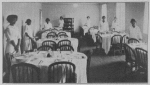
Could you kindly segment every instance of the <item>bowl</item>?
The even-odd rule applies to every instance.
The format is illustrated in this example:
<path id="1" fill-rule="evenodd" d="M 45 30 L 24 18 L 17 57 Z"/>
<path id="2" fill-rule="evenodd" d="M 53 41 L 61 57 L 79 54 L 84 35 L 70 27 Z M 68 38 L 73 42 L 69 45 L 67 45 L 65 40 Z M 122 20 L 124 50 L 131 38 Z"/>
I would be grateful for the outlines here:
<path id="1" fill-rule="evenodd" d="M 26 56 L 18 56 L 20 57 L 15 57 L 16 61 L 19 62 L 25 62 L 27 60 Z"/>

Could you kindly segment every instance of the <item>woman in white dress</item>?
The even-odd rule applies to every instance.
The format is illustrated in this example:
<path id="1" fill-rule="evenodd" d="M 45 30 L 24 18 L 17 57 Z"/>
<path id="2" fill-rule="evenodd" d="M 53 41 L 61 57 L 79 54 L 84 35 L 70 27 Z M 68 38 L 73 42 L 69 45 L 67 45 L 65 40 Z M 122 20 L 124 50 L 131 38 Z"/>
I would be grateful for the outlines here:
<path id="1" fill-rule="evenodd" d="M 52 25 L 49 18 L 46 18 L 44 25 L 44 28 L 45 30 L 52 29 Z"/>
<path id="2" fill-rule="evenodd" d="M 130 24 L 131 22 L 131 26 L 129 28 L 129 34 L 130 38 L 134 38 L 140 40 L 142 40 L 142 34 L 140 28 L 137 26 L 136 21 L 135 19 L 131 19 Z"/>
<path id="3" fill-rule="evenodd" d="M 64 21 L 62 16 L 60 16 L 59 25 L 60 28 L 62 29 L 64 26 Z"/>
<path id="4" fill-rule="evenodd" d="M 84 31 L 84 36 L 85 34 L 85 32 L 86 34 L 91 26 L 91 21 L 89 16 L 87 16 L 87 20 L 83 27 L 82 27 Z"/>
<path id="5" fill-rule="evenodd" d="M 33 36 L 33 32 L 31 26 L 31 20 L 29 19 L 27 19 L 25 23 L 26 23 L 24 30 L 24 52 L 32 50 L 32 40 L 34 42 Z"/>
<path id="6" fill-rule="evenodd" d="M 8 54 L 14 54 L 19 53 L 20 55 L 20 47 L 21 35 L 18 28 L 15 24 L 18 18 L 18 16 L 16 15 L 10 15 L 7 17 L 7 21 L 10 23 L 6 28 L 5 33 L 7 40 L 6 50 L 5 53 Z"/>
<path id="7" fill-rule="evenodd" d="M 113 20 L 111 28 L 112 28 L 112 31 L 119 31 L 118 27 L 118 25 L 119 27 L 118 22 L 116 17 L 114 17 L 114 20 Z"/>
<path id="8" fill-rule="evenodd" d="M 100 27 L 99 28 L 100 32 L 105 32 L 109 31 L 109 28 L 107 20 L 106 20 L 105 16 L 102 16 L 102 20 L 100 22 Z"/>

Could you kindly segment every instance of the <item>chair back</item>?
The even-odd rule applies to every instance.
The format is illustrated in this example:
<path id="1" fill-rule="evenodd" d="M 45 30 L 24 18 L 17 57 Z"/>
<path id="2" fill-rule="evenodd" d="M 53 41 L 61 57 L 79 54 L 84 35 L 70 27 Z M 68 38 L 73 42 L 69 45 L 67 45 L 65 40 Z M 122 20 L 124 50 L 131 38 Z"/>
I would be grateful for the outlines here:
<path id="1" fill-rule="evenodd" d="M 120 35 L 114 35 L 111 39 L 111 45 L 117 44 L 121 44 L 122 42 L 121 43 L 122 39 L 122 36 Z"/>
<path id="2" fill-rule="evenodd" d="M 57 46 L 59 47 L 63 45 L 71 45 L 71 41 L 69 40 L 63 40 L 59 41 Z"/>
<path id="3" fill-rule="evenodd" d="M 37 67 L 31 64 L 23 63 L 18 63 L 20 64 L 15 64 L 11 67 L 12 75 L 14 83 L 38 83 L 40 80 L 40 69 Z"/>
<path id="4" fill-rule="evenodd" d="M 57 32 L 59 30 L 55 29 L 51 29 L 52 32 Z"/>
<path id="5" fill-rule="evenodd" d="M 124 44 L 124 47 L 126 59 L 127 62 L 131 62 L 136 60 L 136 57 L 135 52 L 131 47 L 126 44 Z"/>
<path id="6" fill-rule="evenodd" d="M 99 34 L 95 34 L 96 38 L 96 43 L 101 44 L 102 44 L 102 38 Z"/>
<path id="7" fill-rule="evenodd" d="M 50 46 L 49 46 L 43 45 L 45 46 L 41 46 L 36 50 L 41 51 L 45 51 L 52 50 L 53 52 L 53 48 Z"/>
<path id="8" fill-rule="evenodd" d="M 65 33 L 67 32 L 60 32 L 59 31 L 58 36 L 62 34 L 68 35 Z"/>
<path id="9" fill-rule="evenodd" d="M 49 40 L 44 41 L 42 42 L 42 46 L 51 46 L 53 50 L 56 50 L 56 45 L 57 45 L 55 41 Z"/>
<path id="10" fill-rule="evenodd" d="M 48 71 L 48 82 L 55 83 L 76 83 L 75 68 L 76 70 L 76 68 L 74 64 L 70 62 L 66 62 L 62 61 L 64 62 L 56 62 L 50 65 L 49 64 Z"/>
<path id="11" fill-rule="evenodd" d="M 59 34 L 58 37 L 63 38 L 67 38 L 69 36 L 65 34 Z"/>
<path id="12" fill-rule="evenodd" d="M 46 36 L 48 37 L 47 38 L 53 39 L 57 36 L 50 34 Z"/>
<path id="13" fill-rule="evenodd" d="M 136 48 L 135 51 L 136 49 L 137 58 L 137 62 L 138 66 L 143 68 L 147 70 L 148 66 L 148 58 L 147 51 L 141 48 Z"/>
<path id="14" fill-rule="evenodd" d="M 52 32 L 52 31 L 48 33 L 47 36 L 50 35 L 52 35 L 57 36 L 56 32 Z"/>
<path id="15" fill-rule="evenodd" d="M 127 35 L 124 35 L 122 38 L 122 43 L 124 44 L 128 43 Z"/>
<path id="16" fill-rule="evenodd" d="M 128 44 L 133 43 L 139 43 L 139 41 L 138 40 L 134 38 L 130 38 L 128 41 Z"/>
<path id="17" fill-rule="evenodd" d="M 57 48 L 61 50 L 59 51 L 74 51 L 74 48 L 72 46 L 68 45 L 62 45 L 59 47 Z"/>

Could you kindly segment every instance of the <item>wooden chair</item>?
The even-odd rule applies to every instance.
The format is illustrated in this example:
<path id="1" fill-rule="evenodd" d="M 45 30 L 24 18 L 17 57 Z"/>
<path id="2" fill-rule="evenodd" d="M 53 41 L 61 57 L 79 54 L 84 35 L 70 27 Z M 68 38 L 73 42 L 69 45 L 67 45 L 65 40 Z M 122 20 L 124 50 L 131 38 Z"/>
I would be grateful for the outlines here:
<path id="1" fill-rule="evenodd" d="M 11 65 L 11 61 L 13 57 L 14 56 L 8 53 L 5 55 L 6 63 L 6 67 L 7 65 L 6 70 L 6 77 L 5 75 L 6 80 L 4 81 L 9 82 L 10 75 Z"/>
<path id="2" fill-rule="evenodd" d="M 68 45 L 62 45 L 59 47 L 57 48 L 61 50 L 59 51 L 74 51 L 74 48 L 72 46 Z"/>
<path id="3" fill-rule="evenodd" d="M 62 34 L 68 35 L 65 33 L 67 32 L 60 32 L 59 31 L 58 36 Z"/>
<path id="4" fill-rule="evenodd" d="M 56 62 L 50 65 L 49 64 L 48 71 L 48 82 L 53 83 L 76 83 L 76 79 L 75 70 L 76 68 L 74 64 L 70 62 L 64 62 L 66 61 L 62 62 Z"/>
<path id="5" fill-rule="evenodd" d="M 128 66 L 130 67 L 130 72 L 133 72 L 132 68 L 133 69 L 134 67 L 136 71 L 137 70 L 137 66 L 136 57 L 135 51 L 129 46 L 126 44 L 124 46 L 126 59 L 126 64 L 127 64 L 125 68 L 125 74 Z M 131 65 L 128 65 L 129 64 Z"/>
<path id="6" fill-rule="evenodd" d="M 48 37 L 47 38 L 53 39 L 57 36 L 50 34 L 46 36 Z"/>
<path id="7" fill-rule="evenodd" d="M 139 41 L 138 40 L 134 38 L 130 38 L 128 41 L 128 44 L 133 43 L 139 43 Z"/>
<path id="8" fill-rule="evenodd" d="M 138 70 L 140 72 L 144 72 L 147 76 L 148 72 L 147 74 L 148 70 L 148 57 L 147 53 L 149 53 L 147 51 L 141 48 L 137 48 L 135 49 L 136 51 L 137 56 L 136 54 L 137 58 L 137 60 Z"/>
<path id="9" fill-rule="evenodd" d="M 50 35 L 52 35 L 57 36 L 56 32 L 52 32 L 52 31 L 48 33 L 47 36 Z"/>
<path id="10" fill-rule="evenodd" d="M 56 50 L 57 45 L 55 41 L 49 40 L 44 41 L 42 42 L 42 46 L 51 46 L 53 50 Z"/>
<path id="11" fill-rule="evenodd" d="M 57 46 L 59 47 L 63 45 L 71 45 L 71 41 L 69 40 L 62 40 L 58 42 Z"/>
<path id="12" fill-rule="evenodd" d="M 41 51 L 47 51 L 51 49 L 53 52 L 53 48 L 50 46 L 49 46 L 43 45 L 45 46 L 41 46 L 36 50 Z"/>
<path id="13" fill-rule="evenodd" d="M 59 30 L 55 29 L 51 29 L 52 32 L 57 32 Z"/>
<path id="14" fill-rule="evenodd" d="M 102 47 L 102 38 L 99 34 L 95 34 L 96 38 L 96 47 L 97 49 L 99 45 L 101 49 Z"/>
<path id="15" fill-rule="evenodd" d="M 117 51 L 121 53 L 122 53 L 122 36 L 120 35 L 114 35 L 111 39 L 111 43 L 112 47 L 111 47 L 113 50 L 114 56 Z"/>
<path id="16" fill-rule="evenodd" d="M 127 40 L 127 35 L 124 35 L 122 38 L 122 42 L 121 40 L 122 44 L 122 53 L 125 54 L 124 45 L 125 44 L 127 44 L 128 38 Z"/>
<path id="17" fill-rule="evenodd" d="M 11 67 L 12 75 L 14 83 L 36 83 L 40 82 L 40 69 L 37 67 L 31 64 L 23 63 L 18 63 L 20 64 L 15 64 Z"/>

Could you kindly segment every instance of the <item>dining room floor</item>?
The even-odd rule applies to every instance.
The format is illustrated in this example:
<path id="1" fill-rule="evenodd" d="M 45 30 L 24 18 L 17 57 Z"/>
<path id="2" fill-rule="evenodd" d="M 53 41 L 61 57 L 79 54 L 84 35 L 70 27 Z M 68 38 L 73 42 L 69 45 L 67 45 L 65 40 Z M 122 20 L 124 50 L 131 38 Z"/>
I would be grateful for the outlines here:
<path id="1" fill-rule="evenodd" d="M 88 46 L 87 43 L 89 41 L 87 41 L 82 38 L 83 39 L 79 39 L 80 43 L 80 52 L 83 52 L 89 50 L 93 50 L 92 56 L 91 57 L 91 61 L 89 71 L 88 79 L 88 83 L 145 83 L 147 82 L 143 77 L 142 75 L 139 75 L 135 73 L 130 74 L 126 75 L 128 74 L 125 75 L 125 71 L 124 71 L 126 63 L 125 62 L 125 55 L 122 55 L 118 54 L 117 56 L 113 56 L 111 52 L 110 51 L 108 55 L 107 55 L 103 53 L 99 50 L 99 51 L 95 49 L 97 48 L 93 45 Z"/>

